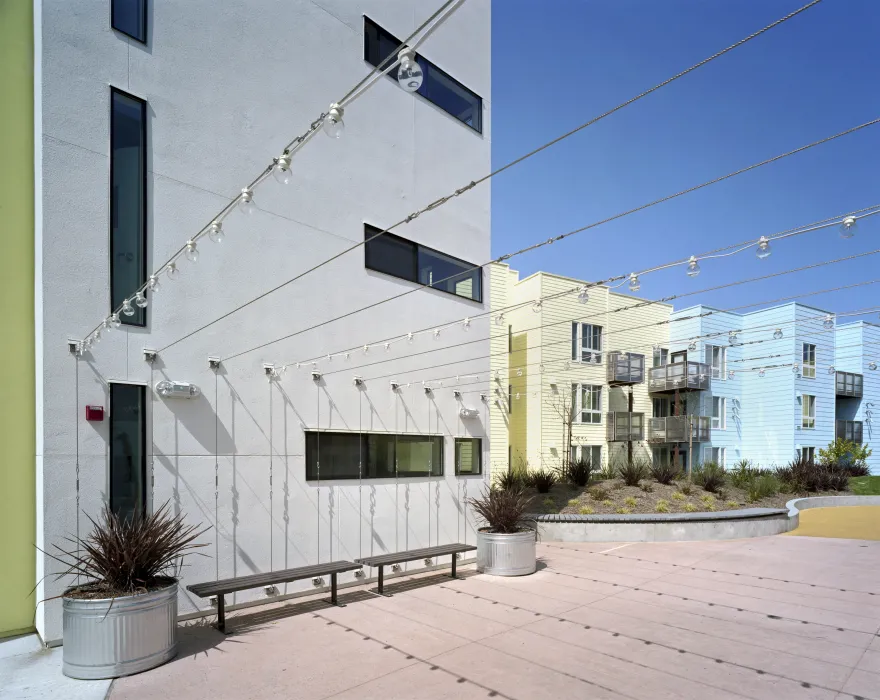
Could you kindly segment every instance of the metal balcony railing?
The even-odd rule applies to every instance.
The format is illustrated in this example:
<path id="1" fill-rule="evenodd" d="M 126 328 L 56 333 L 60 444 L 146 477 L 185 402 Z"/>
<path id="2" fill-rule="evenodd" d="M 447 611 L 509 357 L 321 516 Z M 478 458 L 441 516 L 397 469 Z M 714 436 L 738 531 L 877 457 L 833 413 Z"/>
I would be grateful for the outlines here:
<path id="1" fill-rule="evenodd" d="M 836 374 L 836 395 L 843 397 L 855 397 L 859 398 L 863 396 L 863 376 L 859 374 L 838 371 Z"/>
<path id="2" fill-rule="evenodd" d="M 608 352 L 607 357 L 607 383 L 611 385 L 634 384 L 643 383 L 645 378 L 645 356 L 640 354 L 621 352 Z"/>
<path id="3" fill-rule="evenodd" d="M 705 363 L 689 361 L 669 364 L 649 369 L 649 382 L 648 391 L 654 393 L 659 393 L 679 391 L 702 391 L 709 390 L 711 386 L 711 367 Z"/>
<path id="4" fill-rule="evenodd" d="M 648 423 L 648 441 L 653 442 L 666 443 L 689 442 L 687 427 L 689 419 L 692 426 L 693 442 L 708 442 L 711 438 L 711 418 L 704 416 L 672 416 L 660 418 L 651 418 Z"/>
<path id="5" fill-rule="evenodd" d="M 644 440 L 645 430 L 645 420 L 644 413 L 614 412 L 610 412 L 606 414 L 606 438 L 608 442 L 623 441 L 640 441 Z"/>
<path id="6" fill-rule="evenodd" d="M 851 441 L 861 445 L 863 441 L 863 422 L 851 420 L 835 420 L 835 438 Z"/>

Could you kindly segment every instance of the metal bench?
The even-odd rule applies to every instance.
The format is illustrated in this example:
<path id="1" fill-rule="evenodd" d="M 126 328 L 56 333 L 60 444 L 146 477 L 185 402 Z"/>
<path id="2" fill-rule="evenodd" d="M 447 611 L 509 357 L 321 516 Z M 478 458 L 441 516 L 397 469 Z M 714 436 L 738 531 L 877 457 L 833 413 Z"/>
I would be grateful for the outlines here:
<path id="1" fill-rule="evenodd" d="M 427 558 L 433 558 L 446 555 L 452 555 L 451 577 L 456 579 L 456 554 L 477 549 L 474 545 L 456 543 L 446 545 L 417 549 L 395 553 L 365 557 L 354 560 L 359 564 L 378 567 L 378 592 L 384 595 L 384 566 L 391 564 L 397 564 Z"/>
<path id="2" fill-rule="evenodd" d="M 337 604 L 337 574 L 362 569 L 362 564 L 346 561 L 337 561 L 328 563 L 283 570 L 189 585 L 185 588 L 200 598 L 217 597 L 218 630 L 225 632 L 225 610 L 224 595 L 243 590 L 327 575 L 331 576 L 331 603 Z"/>

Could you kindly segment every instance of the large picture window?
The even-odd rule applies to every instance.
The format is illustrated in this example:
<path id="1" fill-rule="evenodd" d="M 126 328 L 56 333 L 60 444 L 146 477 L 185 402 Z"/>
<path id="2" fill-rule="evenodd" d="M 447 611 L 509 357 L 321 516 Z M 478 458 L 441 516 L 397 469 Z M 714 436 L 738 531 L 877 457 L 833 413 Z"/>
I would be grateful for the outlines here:
<path id="1" fill-rule="evenodd" d="M 364 479 L 443 476 L 443 437 L 401 434 L 306 431 L 306 480 Z"/>
<path id="2" fill-rule="evenodd" d="M 140 385 L 110 383 L 109 423 L 110 505 L 112 511 L 122 518 L 129 518 L 137 512 L 146 513 L 146 506 L 145 393 L 147 387 Z"/>
<path id="3" fill-rule="evenodd" d="M 482 134 L 482 98 L 418 53 L 416 59 L 423 72 L 423 81 L 417 93 L 438 107 L 478 132 Z M 379 66 L 385 58 L 395 53 L 402 42 L 377 24 L 365 16 L 364 21 L 364 59 L 374 66 Z M 396 82 L 397 68 L 387 75 Z"/>
<path id="4" fill-rule="evenodd" d="M 146 281 L 146 103 L 140 99 L 111 87 L 110 232 L 110 267 L 111 307 L 114 311 Z M 134 315 L 120 314 L 121 323 L 138 326 L 146 326 L 146 310 L 133 305 Z"/>
<path id="5" fill-rule="evenodd" d="M 571 357 L 572 361 L 598 364 L 602 363 L 602 327 L 591 324 L 572 322 L 572 338 Z"/>
<path id="6" fill-rule="evenodd" d="M 455 438 L 455 471 L 456 475 L 478 475 L 482 473 L 482 442 L 480 438 Z"/>
<path id="7" fill-rule="evenodd" d="M 147 0 L 111 0 L 111 27 L 142 43 L 146 43 L 147 37 Z"/>
<path id="8" fill-rule="evenodd" d="M 602 416 L 601 411 L 601 386 L 582 384 L 572 384 L 572 397 L 574 420 L 575 423 L 587 424 L 600 424 Z"/>
<path id="9" fill-rule="evenodd" d="M 413 282 L 458 296 L 480 302 L 482 301 L 482 269 L 475 265 L 394 235 L 387 233 L 380 235 L 383 230 L 365 223 L 365 266 L 369 269 Z"/>

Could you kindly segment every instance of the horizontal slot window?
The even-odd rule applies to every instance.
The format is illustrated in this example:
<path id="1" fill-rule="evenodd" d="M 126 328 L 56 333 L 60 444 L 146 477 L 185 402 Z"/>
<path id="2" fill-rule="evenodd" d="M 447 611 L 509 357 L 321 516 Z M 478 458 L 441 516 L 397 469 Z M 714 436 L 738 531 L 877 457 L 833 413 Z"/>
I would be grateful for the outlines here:
<path id="1" fill-rule="evenodd" d="M 482 98 L 421 55 L 416 54 L 416 60 L 423 72 L 423 82 L 416 92 L 429 101 L 479 133 L 482 133 Z M 379 66 L 386 58 L 395 54 L 402 42 L 370 19 L 364 16 L 364 59 L 375 67 Z M 397 68 L 390 71 L 387 75 L 396 82 Z"/>
<path id="2" fill-rule="evenodd" d="M 365 223 L 365 264 L 366 268 L 479 302 L 482 302 L 482 268 L 427 247 L 388 233 L 383 234 L 381 229 Z"/>
<path id="3" fill-rule="evenodd" d="M 482 447 L 480 438 L 455 438 L 455 471 L 456 475 L 478 475 L 482 473 Z"/>
<path id="4" fill-rule="evenodd" d="M 402 478 L 410 477 L 443 476 L 443 449 L 444 441 L 442 436 L 401 435 L 378 433 L 354 433 L 309 431 L 305 433 L 306 443 L 306 480 Z"/>

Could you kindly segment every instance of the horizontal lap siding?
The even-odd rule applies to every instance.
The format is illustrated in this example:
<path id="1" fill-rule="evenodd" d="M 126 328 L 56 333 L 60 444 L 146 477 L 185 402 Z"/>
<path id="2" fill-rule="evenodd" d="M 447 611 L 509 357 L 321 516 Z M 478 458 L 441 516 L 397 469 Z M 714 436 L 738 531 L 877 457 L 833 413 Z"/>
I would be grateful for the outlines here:
<path id="1" fill-rule="evenodd" d="M 823 318 L 816 318 L 822 314 L 820 310 L 800 305 L 794 305 L 796 318 L 795 352 L 799 362 L 803 343 L 811 343 L 816 345 L 816 379 L 810 379 L 794 374 L 788 369 L 789 376 L 795 377 L 794 381 L 797 391 L 816 396 L 816 430 L 799 429 L 801 405 L 800 400 L 795 403 L 795 414 L 793 422 L 795 427 L 795 443 L 804 446 L 814 446 L 818 457 L 818 450 L 825 447 L 834 440 L 834 428 L 836 399 L 835 390 L 835 375 L 828 370 L 835 364 L 834 334 L 823 327 Z"/>
<path id="2" fill-rule="evenodd" d="M 880 326 L 871 324 L 863 324 L 862 372 L 864 376 L 864 391 L 857 419 L 864 421 L 864 441 L 870 445 L 874 453 L 868 458 L 868 465 L 873 474 L 880 474 Z M 869 369 L 872 361 L 878 369 Z"/>

